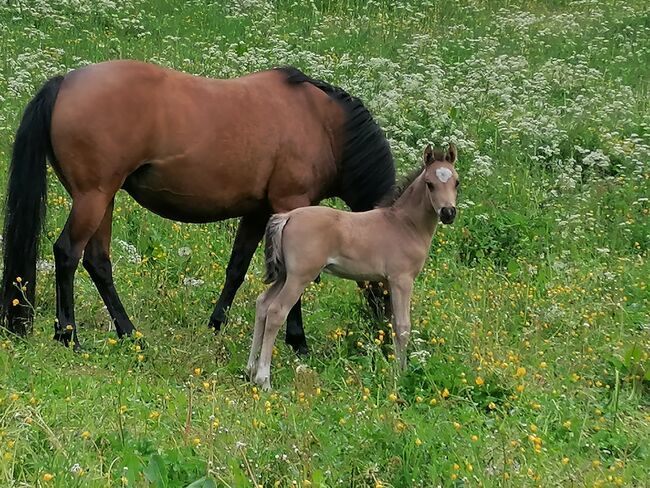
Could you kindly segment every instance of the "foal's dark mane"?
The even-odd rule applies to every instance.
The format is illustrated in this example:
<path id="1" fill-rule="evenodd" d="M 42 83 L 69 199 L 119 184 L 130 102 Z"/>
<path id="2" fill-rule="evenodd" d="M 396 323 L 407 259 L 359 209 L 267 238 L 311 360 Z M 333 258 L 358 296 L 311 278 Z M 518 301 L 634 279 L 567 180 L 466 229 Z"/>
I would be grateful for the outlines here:
<path id="1" fill-rule="evenodd" d="M 291 84 L 310 83 L 327 94 L 345 109 L 347 116 L 341 161 L 341 171 L 337 195 L 347 203 L 353 211 L 363 211 L 373 209 L 380 200 L 389 194 L 395 183 L 395 166 L 389 144 L 383 132 L 361 100 L 352 96 L 341 88 L 310 77 L 293 67 L 275 68 L 287 75 L 287 81 Z"/>
<path id="2" fill-rule="evenodd" d="M 398 183 L 394 185 L 391 192 L 386 194 L 378 203 L 375 207 L 384 208 L 393 206 L 406 190 L 422 173 L 424 169 L 423 167 L 416 167 L 403 176 Z"/>

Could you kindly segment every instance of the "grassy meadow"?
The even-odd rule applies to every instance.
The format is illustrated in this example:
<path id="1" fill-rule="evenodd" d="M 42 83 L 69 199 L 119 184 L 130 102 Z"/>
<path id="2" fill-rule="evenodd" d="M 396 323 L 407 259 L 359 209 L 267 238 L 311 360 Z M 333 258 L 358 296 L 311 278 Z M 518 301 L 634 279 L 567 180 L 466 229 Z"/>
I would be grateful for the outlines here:
<path id="1" fill-rule="evenodd" d="M 288 63 L 360 96 L 387 132 L 401 175 L 418 164 L 425 143 L 457 143 L 462 184 L 456 224 L 439 228 L 427 263 L 415 285 L 409 369 L 401 378 L 395 375 L 389 325 L 372 324 L 356 285 L 327 276 L 308 288 L 302 303 L 311 355 L 300 359 L 278 339 L 271 393 L 258 392 L 243 376 L 252 330 L 255 297 L 263 288 L 263 255 L 258 251 L 222 334 L 216 336 L 205 327 L 222 283 L 237 221 L 190 226 L 162 219 L 141 208 L 124 193 L 117 195 L 112 248 L 117 290 L 148 347 L 118 341 L 105 309 L 86 271 L 79 269 L 76 280 L 77 319 L 85 352 L 78 354 L 53 342 L 54 286 L 52 246 L 70 209 L 69 198 L 50 170 L 48 216 L 42 249 L 34 330 L 25 340 L 0 333 L 0 487 L 218 487 L 648 486 L 650 482 L 650 71 L 650 4 L 645 0 L 490 0 L 389 1 L 141 0 L 11 0 L 0 3 L 0 158 L 4 181 L 14 135 L 22 109 L 47 77 L 96 61 L 131 57 L 210 77 L 229 77 Z"/>

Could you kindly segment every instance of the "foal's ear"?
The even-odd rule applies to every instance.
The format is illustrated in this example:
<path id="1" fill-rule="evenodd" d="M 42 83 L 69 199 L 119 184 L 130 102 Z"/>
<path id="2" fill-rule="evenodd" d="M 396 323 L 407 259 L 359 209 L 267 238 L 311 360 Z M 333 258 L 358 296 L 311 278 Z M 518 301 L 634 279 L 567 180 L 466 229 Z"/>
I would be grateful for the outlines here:
<path id="1" fill-rule="evenodd" d="M 447 161 L 453 165 L 456 161 L 457 157 L 457 150 L 456 146 L 452 143 L 450 143 L 445 157 L 446 161 Z"/>
<path id="2" fill-rule="evenodd" d="M 426 167 L 427 166 L 434 162 L 434 153 L 431 144 L 428 144 L 424 150 L 423 157 L 423 161 Z"/>

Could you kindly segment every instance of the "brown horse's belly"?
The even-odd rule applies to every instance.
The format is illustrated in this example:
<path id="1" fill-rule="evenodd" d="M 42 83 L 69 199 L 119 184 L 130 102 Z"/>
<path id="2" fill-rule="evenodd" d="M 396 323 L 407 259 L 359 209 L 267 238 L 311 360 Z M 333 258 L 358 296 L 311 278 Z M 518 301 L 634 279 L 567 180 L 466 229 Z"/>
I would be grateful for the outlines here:
<path id="1" fill-rule="evenodd" d="M 210 191 L 203 190 L 197 185 L 185 185 L 182 177 L 174 179 L 164 178 L 164 173 L 151 164 L 145 164 L 129 176 L 124 183 L 123 187 L 140 205 L 161 216 L 173 220 L 191 223 L 201 223 L 212 222 L 240 216 L 258 211 L 263 205 L 263 201 L 251 195 L 239 194 L 233 199 L 224 187 L 217 182 L 213 185 L 209 185 L 207 176 L 202 180 L 210 187 Z"/>

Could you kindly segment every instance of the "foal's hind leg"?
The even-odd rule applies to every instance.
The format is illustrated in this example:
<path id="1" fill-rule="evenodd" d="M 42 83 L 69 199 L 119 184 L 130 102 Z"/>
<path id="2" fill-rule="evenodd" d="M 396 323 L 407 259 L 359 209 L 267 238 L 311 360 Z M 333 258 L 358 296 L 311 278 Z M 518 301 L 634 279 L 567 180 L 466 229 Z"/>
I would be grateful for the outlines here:
<path id="1" fill-rule="evenodd" d="M 256 368 L 257 360 L 262 344 L 268 308 L 271 302 L 272 302 L 283 285 L 283 281 L 277 281 L 268 289 L 258 296 L 256 303 L 255 325 L 252 343 L 246 369 L 247 373 L 251 376 L 251 381 Z"/>
<path id="2" fill-rule="evenodd" d="M 114 199 L 109 205 L 99 227 L 90 239 L 84 250 L 83 264 L 96 286 L 99 293 L 102 298 L 115 325 L 118 336 L 130 335 L 135 329 L 124 308 L 114 286 L 110 256 L 110 247 L 112 224 L 112 218 Z"/>
<path id="3" fill-rule="evenodd" d="M 253 255 L 263 236 L 268 218 L 268 213 L 246 215 L 240 220 L 235 240 L 226 272 L 226 279 L 223 288 L 208 325 L 218 331 L 227 320 L 227 312 L 231 305 L 238 289 L 243 281 Z"/>
<path id="4" fill-rule="evenodd" d="M 67 345 L 72 341 L 76 349 L 79 345 L 74 314 L 74 275 L 84 248 L 101 223 L 110 200 L 106 200 L 106 194 L 99 193 L 88 193 L 73 200 L 72 209 L 62 232 L 54 245 L 56 292 L 56 304 L 55 339 Z"/>
<path id="5" fill-rule="evenodd" d="M 257 371 L 254 382 L 261 386 L 265 391 L 271 389 L 270 376 L 270 366 L 274 344 L 280 327 L 286 319 L 290 309 L 296 302 L 310 281 L 288 276 L 281 289 L 268 307 L 266 315 L 266 321 L 264 330 L 262 347 L 258 363 Z"/>

